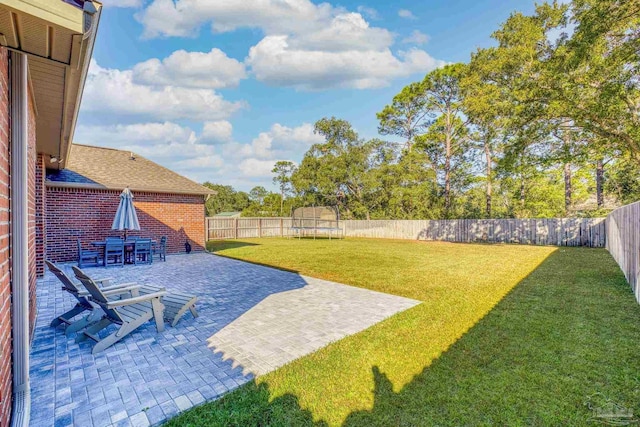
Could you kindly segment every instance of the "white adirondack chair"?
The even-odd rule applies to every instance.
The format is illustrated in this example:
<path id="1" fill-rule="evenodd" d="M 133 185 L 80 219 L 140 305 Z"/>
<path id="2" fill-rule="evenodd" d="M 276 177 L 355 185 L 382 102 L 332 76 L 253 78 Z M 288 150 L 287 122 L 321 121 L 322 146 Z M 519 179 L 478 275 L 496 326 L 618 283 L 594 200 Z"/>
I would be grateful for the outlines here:
<path id="1" fill-rule="evenodd" d="M 92 301 L 102 308 L 104 315 L 102 319 L 84 330 L 78 337 L 77 342 L 89 338 L 96 342 L 91 353 L 96 354 L 116 343 L 145 323 L 154 318 L 158 332 L 164 331 L 164 326 L 162 297 L 167 294 L 164 289 L 144 295 L 116 300 L 109 300 L 93 280 L 78 268 L 74 266 L 73 269 L 76 276 L 89 292 Z M 98 334 L 101 330 L 112 324 L 118 325 L 118 329 L 106 337 L 101 339 Z"/>

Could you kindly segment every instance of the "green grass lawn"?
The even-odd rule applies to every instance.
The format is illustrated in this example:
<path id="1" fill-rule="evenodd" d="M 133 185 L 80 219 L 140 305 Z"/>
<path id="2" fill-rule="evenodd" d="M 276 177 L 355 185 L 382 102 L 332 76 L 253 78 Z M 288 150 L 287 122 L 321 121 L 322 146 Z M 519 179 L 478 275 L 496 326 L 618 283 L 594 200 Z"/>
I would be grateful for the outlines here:
<path id="1" fill-rule="evenodd" d="M 396 425 L 595 425 L 593 409 L 614 402 L 640 415 L 640 309 L 615 262 L 605 250 L 504 245 L 482 245 L 360 239 L 334 240 L 254 239 L 240 241 L 210 242 L 209 248 L 217 254 L 299 272 L 303 274 L 421 300 L 422 304 L 261 377 L 214 402 L 198 407 L 168 422 L 172 426 L 236 425 L 240 426 L 337 425 L 379 426 Z"/>

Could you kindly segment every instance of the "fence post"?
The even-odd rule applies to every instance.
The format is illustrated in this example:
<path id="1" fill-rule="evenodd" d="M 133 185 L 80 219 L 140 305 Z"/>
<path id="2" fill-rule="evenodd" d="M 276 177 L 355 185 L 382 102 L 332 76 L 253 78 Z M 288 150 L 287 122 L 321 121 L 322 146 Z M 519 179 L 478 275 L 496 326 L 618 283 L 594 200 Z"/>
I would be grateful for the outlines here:
<path id="1" fill-rule="evenodd" d="M 258 237 L 261 238 L 262 238 L 262 218 L 258 218 Z"/>
<path id="2" fill-rule="evenodd" d="M 235 218 L 234 221 L 235 221 L 234 228 L 234 239 L 238 239 L 238 218 Z"/>
<path id="3" fill-rule="evenodd" d="M 283 237 L 283 218 L 280 218 L 280 237 Z"/>

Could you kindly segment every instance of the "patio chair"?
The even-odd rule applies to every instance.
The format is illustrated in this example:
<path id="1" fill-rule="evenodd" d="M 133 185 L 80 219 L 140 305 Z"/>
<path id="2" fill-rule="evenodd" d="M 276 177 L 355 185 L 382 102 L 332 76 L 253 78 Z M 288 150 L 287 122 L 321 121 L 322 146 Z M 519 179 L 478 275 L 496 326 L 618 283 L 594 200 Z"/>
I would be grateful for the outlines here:
<path id="1" fill-rule="evenodd" d="M 155 320 L 156 328 L 158 332 L 164 331 L 163 310 L 162 298 L 167 292 L 163 290 L 136 297 L 110 301 L 93 280 L 78 268 L 74 266 L 73 270 L 76 276 L 90 293 L 92 302 L 96 303 L 102 308 L 104 315 L 102 319 L 84 330 L 77 340 L 79 342 L 89 338 L 96 342 L 91 353 L 96 354 L 116 343 L 151 319 Z M 118 325 L 118 329 L 106 337 L 101 339 L 98 334 L 102 330 L 112 324 Z"/>
<path id="2" fill-rule="evenodd" d="M 108 237 L 105 242 L 104 263 L 105 267 L 114 266 L 124 266 L 125 254 L 124 241 L 119 238 L 114 238 Z"/>
<path id="3" fill-rule="evenodd" d="M 152 263 L 152 250 L 151 239 L 145 239 L 139 238 L 135 240 L 134 247 L 133 258 L 134 264 L 144 263 L 148 264 Z"/>
<path id="4" fill-rule="evenodd" d="M 153 255 L 158 255 L 160 256 L 160 260 L 165 261 L 166 261 L 166 256 L 167 238 L 166 236 L 162 236 L 159 243 L 153 246 Z"/>
<path id="5" fill-rule="evenodd" d="M 102 312 L 97 305 L 88 298 L 89 293 L 76 285 L 66 274 L 63 270 L 50 261 L 45 260 L 45 263 L 50 271 L 54 274 L 63 285 L 62 289 L 75 297 L 77 301 L 76 305 L 70 310 L 55 318 L 49 325 L 55 328 L 62 324 L 66 325 L 64 333 L 68 336 L 73 333 L 85 328 L 101 319 Z M 132 284 L 123 284 L 115 286 L 102 287 L 102 292 L 109 297 L 118 297 L 122 295 L 138 295 L 139 286 L 135 286 Z M 102 285 L 106 284 L 110 279 L 106 278 L 102 279 L 94 279 L 95 283 Z M 90 313 L 78 320 L 72 321 L 74 317 L 87 311 Z"/>
<path id="6" fill-rule="evenodd" d="M 77 239 L 78 251 L 78 264 L 80 268 L 87 266 L 96 266 L 100 265 L 100 253 L 97 251 L 84 250 L 80 239 Z M 88 264 L 85 262 L 89 262 Z"/>

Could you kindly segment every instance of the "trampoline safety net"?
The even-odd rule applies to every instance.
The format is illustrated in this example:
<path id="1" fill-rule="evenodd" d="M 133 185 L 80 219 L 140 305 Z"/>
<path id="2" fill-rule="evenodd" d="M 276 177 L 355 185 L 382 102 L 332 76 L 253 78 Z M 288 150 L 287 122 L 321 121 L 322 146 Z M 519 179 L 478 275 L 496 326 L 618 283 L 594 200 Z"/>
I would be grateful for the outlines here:
<path id="1" fill-rule="evenodd" d="M 339 211 L 336 207 L 326 206 L 318 207 L 305 207 L 297 208 L 292 211 L 291 234 L 298 237 L 311 236 L 328 236 L 330 240 L 332 237 L 343 238 L 343 231 L 340 225 L 340 218 Z"/>

